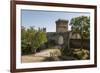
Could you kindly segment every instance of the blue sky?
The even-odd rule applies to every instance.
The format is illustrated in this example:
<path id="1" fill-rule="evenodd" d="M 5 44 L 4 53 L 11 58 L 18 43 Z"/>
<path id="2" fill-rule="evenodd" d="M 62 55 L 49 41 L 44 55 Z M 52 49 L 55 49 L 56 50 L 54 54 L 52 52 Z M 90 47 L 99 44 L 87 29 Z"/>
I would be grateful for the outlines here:
<path id="1" fill-rule="evenodd" d="M 70 20 L 75 17 L 82 16 L 90 16 L 90 14 L 88 13 L 83 13 L 79 12 L 75 13 L 77 12 L 72 12 L 58 11 L 47 11 L 33 10 L 21 10 L 21 25 L 26 27 L 27 28 L 31 26 L 34 26 L 36 28 L 40 27 L 41 28 L 45 27 L 47 32 L 56 32 L 56 26 L 55 21 L 57 21 L 59 19 L 69 20 L 69 24 L 70 22 Z"/>

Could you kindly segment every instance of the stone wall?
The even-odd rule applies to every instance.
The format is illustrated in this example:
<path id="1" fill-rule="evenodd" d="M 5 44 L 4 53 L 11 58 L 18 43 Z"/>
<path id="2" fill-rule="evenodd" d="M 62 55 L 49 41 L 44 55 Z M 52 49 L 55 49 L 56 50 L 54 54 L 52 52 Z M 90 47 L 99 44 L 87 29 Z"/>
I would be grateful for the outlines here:
<path id="1" fill-rule="evenodd" d="M 61 48 L 66 47 L 68 47 L 69 39 L 68 41 L 69 37 L 69 32 L 48 32 L 47 35 L 48 42 L 52 43 L 53 43 L 57 46 L 58 45 L 59 47 L 59 45 L 63 47 Z M 63 38 L 62 41 L 63 41 L 62 44 L 61 44 L 58 42 L 62 40 L 60 40 L 61 36 Z M 50 42 L 50 41 L 51 41 L 52 42 Z"/>
<path id="2" fill-rule="evenodd" d="M 68 49 L 73 48 L 81 48 L 81 46 L 83 46 L 83 48 L 89 49 L 90 47 L 90 40 L 88 39 L 81 40 L 81 38 L 78 38 L 74 36 L 74 38 L 73 40 L 73 36 L 70 36 L 71 32 L 48 32 L 46 33 L 47 35 L 48 42 L 51 44 L 55 44 L 52 46 L 58 46 L 59 47 L 60 45 L 60 48 L 64 48 Z M 59 38 L 62 37 L 63 37 L 63 43 L 61 44 L 59 44 Z M 62 42 L 61 39 L 60 41 Z M 75 38 L 76 38 L 76 39 L 75 40 Z M 81 42 L 82 42 L 82 43 L 81 44 Z M 84 45 L 82 45 L 82 44 L 83 44 Z"/>

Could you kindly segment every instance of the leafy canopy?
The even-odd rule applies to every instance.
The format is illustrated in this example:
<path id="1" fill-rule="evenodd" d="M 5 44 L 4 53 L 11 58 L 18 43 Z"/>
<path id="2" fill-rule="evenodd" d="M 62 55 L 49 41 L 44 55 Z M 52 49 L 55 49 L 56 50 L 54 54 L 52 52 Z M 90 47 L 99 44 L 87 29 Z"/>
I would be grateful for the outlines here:
<path id="1" fill-rule="evenodd" d="M 85 39 L 89 39 L 90 37 L 90 17 L 84 16 L 80 16 L 78 17 L 72 18 L 70 22 L 70 25 L 73 27 L 71 28 L 73 32 L 77 32 L 80 33 L 82 38 Z"/>
<path id="2" fill-rule="evenodd" d="M 47 39 L 45 31 L 44 33 L 43 30 L 37 30 L 32 27 L 26 29 L 26 28 L 22 26 L 21 31 L 21 46 L 22 50 L 31 49 L 31 51 L 35 51 L 35 53 L 37 48 L 38 48 L 43 44 L 47 42 Z"/>

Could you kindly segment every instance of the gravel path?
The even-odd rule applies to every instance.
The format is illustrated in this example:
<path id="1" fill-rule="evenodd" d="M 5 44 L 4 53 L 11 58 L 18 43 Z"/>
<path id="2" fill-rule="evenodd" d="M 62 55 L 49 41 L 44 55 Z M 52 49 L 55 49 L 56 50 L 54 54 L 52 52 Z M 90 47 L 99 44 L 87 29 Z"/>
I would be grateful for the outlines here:
<path id="1" fill-rule="evenodd" d="M 47 58 L 53 56 L 60 56 L 61 54 L 60 50 L 58 49 L 46 49 L 48 50 L 44 50 L 35 54 L 27 55 L 22 56 L 21 59 L 22 63 L 33 62 L 39 62 L 43 61 Z"/>

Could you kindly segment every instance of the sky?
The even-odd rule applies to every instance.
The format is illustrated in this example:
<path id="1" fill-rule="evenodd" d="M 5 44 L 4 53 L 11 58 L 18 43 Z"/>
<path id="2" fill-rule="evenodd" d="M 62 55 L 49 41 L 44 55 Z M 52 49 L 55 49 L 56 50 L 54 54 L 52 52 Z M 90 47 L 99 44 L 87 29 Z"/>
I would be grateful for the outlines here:
<path id="1" fill-rule="evenodd" d="M 41 27 L 39 28 L 46 28 L 46 31 L 49 32 L 56 32 L 56 25 L 55 21 L 58 21 L 56 20 L 61 19 L 68 20 L 70 24 L 70 20 L 75 17 L 82 16 L 90 16 L 90 14 L 85 12 L 84 13 L 80 12 L 72 12 L 58 11 L 50 11 L 36 10 L 26 10 L 22 9 L 21 12 L 21 26 L 23 26 L 27 28 L 31 26 L 37 29 L 37 28 Z M 69 26 L 68 29 L 71 30 L 70 27 L 72 26 Z"/>

